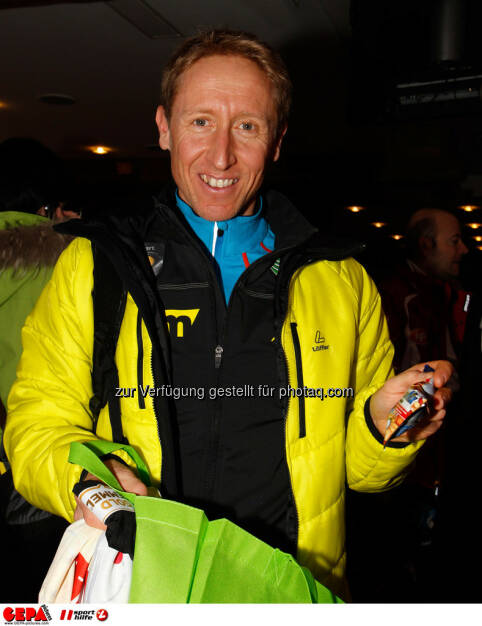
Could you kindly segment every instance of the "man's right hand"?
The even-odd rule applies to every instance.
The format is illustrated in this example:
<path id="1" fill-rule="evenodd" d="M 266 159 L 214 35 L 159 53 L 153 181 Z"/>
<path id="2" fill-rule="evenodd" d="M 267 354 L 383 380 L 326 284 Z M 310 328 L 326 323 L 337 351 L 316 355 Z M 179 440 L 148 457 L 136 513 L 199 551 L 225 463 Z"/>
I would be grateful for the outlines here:
<path id="1" fill-rule="evenodd" d="M 120 462 L 113 459 L 107 459 L 104 463 L 114 475 L 124 491 L 138 495 L 147 495 L 147 488 L 137 476 L 132 469 Z M 83 518 L 88 525 L 103 530 L 107 528 L 94 514 L 91 510 L 76 497 L 77 506 L 74 515 L 74 522 Z M 88 473 L 84 480 L 100 480 L 95 476 Z"/>

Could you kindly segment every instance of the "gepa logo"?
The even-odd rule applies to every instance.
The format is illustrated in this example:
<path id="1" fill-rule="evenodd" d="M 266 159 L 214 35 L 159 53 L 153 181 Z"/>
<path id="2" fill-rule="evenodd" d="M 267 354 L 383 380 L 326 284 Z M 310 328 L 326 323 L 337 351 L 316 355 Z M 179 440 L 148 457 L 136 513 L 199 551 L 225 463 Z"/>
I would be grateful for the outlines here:
<path id="1" fill-rule="evenodd" d="M 7 624 L 13 623 L 44 622 L 48 622 L 52 619 L 46 606 L 43 605 L 38 608 L 32 607 L 22 607 L 18 606 L 14 608 L 12 607 L 6 607 L 3 611 L 3 616 Z"/>

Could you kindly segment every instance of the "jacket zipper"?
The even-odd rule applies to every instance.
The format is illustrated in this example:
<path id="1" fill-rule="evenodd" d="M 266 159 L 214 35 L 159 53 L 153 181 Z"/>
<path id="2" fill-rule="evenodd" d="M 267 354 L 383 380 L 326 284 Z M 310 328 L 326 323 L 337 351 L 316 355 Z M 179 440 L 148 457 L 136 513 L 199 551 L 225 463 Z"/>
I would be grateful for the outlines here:
<path id="1" fill-rule="evenodd" d="M 219 369 L 221 365 L 223 352 L 224 348 L 220 345 L 215 346 L 215 369 Z"/>
<path id="2" fill-rule="evenodd" d="M 160 497 L 164 497 L 161 491 L 162 479 L 162 471 L 163 459 L 164 455 L 162 451 L 163 450 L 162 441 L 159 424 L 160 424 L 160 419 L 157 408 L 156 403 L 157 395 L 155 395 L 152 400 L 154 401 L 152 403 L 154 415 L 156 422 L 157 433 L 160 446 L 161 454 L 160 473 L 159 477 L 160 481 L 158 489 Z M 154 371 L 153 360 L 153 350 L 151 349 L 150 363 L 150 367 L 154 386 L 156 386 L 156 380 Z"/>
<path id="3" fill-rule="evenodd" d="M 138 309 L 137 320 L 137 343 L 138 347 L 137 370 L 137 378 L 138 386 L 137 390 L 138 400 L 138 404 L 140 409 L 145 409 L 145 402 L 143 394 L 141 392 L 141 387 L 144 388 L 143 369 L 143 363 L 144 353 L 142 335 L 142 318 Z"/>
<path id="4" fill-rule="evenodd" d="M 286 450 L 288 438 L 287 427 L 287 422 L 289 403 L 289 397 L 285 395 L 286 401 L 285 399 L 286 404 L 284 408 L 283 423 L 283 427 L 285 446 L 284 454 L 288 472 L 290 488 L 290 495 L 295 514 L 296 524 L 296 533 L 293 538 L 295 547 L 297 552 L 299 533 L 299 524 L 300 526 L 299 514 L 295 498 L 292 480 L 292 475 L 288 463 Z M 287 384 L 288 386 L 290 379 L 290 372 L 288 362 L 285 351 L 283 347 L 281 337 L 282 331 L 286 317 L 286 312 L 280 325 L 277 339 L 278 347 L 281 353 L 284 366 L 285 380 L 280 382 Z"/>
<path id="5" fill-rule="evenodd" d="M 297 322 L 291 322 L 290 327 L 293 341 L 295 356 L 298 389 L 299 397 L 298 395 L 299 409 L 299 437 L 303 439 L 306 435 L 305 401 L 303 390 L 304 390 L 303 375 L 301 360 L 301 348 L 297 328 Z"/>

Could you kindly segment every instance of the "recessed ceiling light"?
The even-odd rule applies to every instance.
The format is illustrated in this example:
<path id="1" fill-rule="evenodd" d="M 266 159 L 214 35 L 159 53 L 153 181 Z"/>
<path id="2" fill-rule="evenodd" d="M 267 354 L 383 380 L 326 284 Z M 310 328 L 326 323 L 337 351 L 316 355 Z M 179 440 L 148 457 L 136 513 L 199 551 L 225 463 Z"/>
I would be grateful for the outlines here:
<path id="1" fill-rule="evenodd" d="M 476 235 L 478 236 L 474 236 L 473 239 L 478 242 L 482 242 L 482 236 L 480 235 Z"/>
<path id="2" fill-rule="evenodd" d="M 377 228 L 381 228 L 387 225 L 386 224 L 385 222 L 373 222 L 372 225 Z"/>
<path id="3" fill-rule="evenodd" d="M 112 149 L 106 146 L 99 145 L 97 146 L 92 146 L 88 148 L 92 153 L 99 155 L 103 155 L 107 154 L 112 151 Z"/>
<path id="4" fill-rule="evenodd" d="M 462 205 L 458 207 L 460 209 L 466 212 L 471 212 L 480 208 L 478 205 L 472 205 L 468 204 L 466 205 Z"/>
<path id="5" fill-rule="evenodd" d="M 478 223 L 467 223 L 466 226 L 472 229 L 477 229 L 481 227 L 482 225 L 482 224 Z"/>
<path id="6" fill-rule="evenodd" d="M 403 237 L 403 235 L 399 234 L 392 234 L 391 237 L 396 240 L 401 240 Z"/>
<path id="7" fill-rule="evenodd" d="M 481 246 L 477 246 L 477 248 L 478 250 L 482 250 L 482 244 Z"/>
<path id="8" fill-rule="evenodd" d="M 67 94 L 55 93 L 49 93 L 38 96 L 38 100 L 43 103 L 47 104 L 54 105 L 66 106 L 75 104 L 75 99 L 71 96 Z"/>
<path id="9" fill-rule="evenodd" d="M 365 207 L 357 205 L 352 205 L 354 206 L 347 206 L 346 209 L 354 213 L 357 213 L 363 210 L 364 210 Z"/>

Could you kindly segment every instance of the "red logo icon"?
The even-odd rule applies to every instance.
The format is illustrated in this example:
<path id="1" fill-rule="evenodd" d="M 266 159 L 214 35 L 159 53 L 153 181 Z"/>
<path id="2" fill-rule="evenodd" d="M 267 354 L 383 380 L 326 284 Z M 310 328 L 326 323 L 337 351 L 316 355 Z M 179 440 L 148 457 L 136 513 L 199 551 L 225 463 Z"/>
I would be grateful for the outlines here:
<path id="1" fill-rule="evenodd" d="M 108 614 L 107 610 L 103 609 L 99 609 L 96 613 L 96 616 L 99 621 L 104 621 L 108 618 Z"/>
<path id="2" fill-rule="evenodd" d="M 60 619 L 63 620 L 70 620 L 72 619 L 73 611 L 71 610 L 62 610 L 61 612 Z"/>

